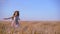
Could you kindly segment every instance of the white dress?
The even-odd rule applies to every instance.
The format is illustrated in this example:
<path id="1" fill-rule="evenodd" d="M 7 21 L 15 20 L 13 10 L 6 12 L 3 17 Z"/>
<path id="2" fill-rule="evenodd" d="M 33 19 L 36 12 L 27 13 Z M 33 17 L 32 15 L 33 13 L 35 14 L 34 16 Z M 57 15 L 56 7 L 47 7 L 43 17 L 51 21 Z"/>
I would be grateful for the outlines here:
<path id="1" fill-rule="evenodd" d="M 18 19 L 19 21 L 19 16 L 17 16 L 13 18 L 15 19 L 12 20 L 12 22 L 11 26 L 13 26 L 14 22 L 15 23 L 17 27 L 19 24 Z"/>

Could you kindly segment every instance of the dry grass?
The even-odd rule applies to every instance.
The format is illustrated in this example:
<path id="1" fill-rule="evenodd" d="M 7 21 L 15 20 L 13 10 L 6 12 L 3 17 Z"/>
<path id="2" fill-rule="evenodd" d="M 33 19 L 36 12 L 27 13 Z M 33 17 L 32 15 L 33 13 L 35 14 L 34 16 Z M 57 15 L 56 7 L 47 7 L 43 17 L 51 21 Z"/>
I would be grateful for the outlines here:
<path id="1" fill-rule="evenodd" d="M 21 21 L 20 23 L 20 27 L 18 28 L 14 28 L 9 25 L 12 24 L 8 21 L 0 21 L 0 34 L 60 34 L 60 22 L 56 21 Z"/>

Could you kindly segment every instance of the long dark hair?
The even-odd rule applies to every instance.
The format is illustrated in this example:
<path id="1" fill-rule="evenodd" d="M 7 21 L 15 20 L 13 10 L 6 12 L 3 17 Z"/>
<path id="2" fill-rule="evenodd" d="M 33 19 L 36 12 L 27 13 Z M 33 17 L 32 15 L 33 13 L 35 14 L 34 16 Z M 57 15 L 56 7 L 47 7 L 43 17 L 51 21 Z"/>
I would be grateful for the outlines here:
<path id="1" fill-rule="evenodd" d="M 17 15 L 16 16 L 20 17 L 19 16 L 19 11 L 17 11 L 15 11 L 12 17 L 12 21 L 14 19 L 15 15 L 16 12 L 17 12 Z"/>
<path id="2" fill-rule="evenodd" d="M 19 16 L 19 11 L 16 11 L 15 11 L 13 15 L 15 16 L 15 13 L 17 12 L 17 16 Z"/>

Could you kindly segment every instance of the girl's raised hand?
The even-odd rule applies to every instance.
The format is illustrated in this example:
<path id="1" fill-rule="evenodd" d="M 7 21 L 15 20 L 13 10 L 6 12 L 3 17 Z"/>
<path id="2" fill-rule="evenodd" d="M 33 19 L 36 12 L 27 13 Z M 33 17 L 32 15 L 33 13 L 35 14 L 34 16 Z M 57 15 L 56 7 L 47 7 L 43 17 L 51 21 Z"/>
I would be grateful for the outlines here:
<path id="1" fill-rule="evenodd" d="M 11 18 L 4 18 L 6 20 Z"/>
<path id="2" fill-rule="evenodd" d="M 4 18 L 6 20 L 9 18 Z"/>

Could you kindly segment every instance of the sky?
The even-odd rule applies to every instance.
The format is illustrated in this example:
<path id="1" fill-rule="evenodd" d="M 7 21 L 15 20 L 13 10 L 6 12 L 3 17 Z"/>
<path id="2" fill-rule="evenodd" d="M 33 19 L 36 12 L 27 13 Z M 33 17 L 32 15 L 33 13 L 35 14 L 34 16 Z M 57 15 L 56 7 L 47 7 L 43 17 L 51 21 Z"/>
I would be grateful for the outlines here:
<path id="1" fill-rule="evenodd" d="M 14 11 L 17 10 L 20 12 L 20 16 L 19 16 L 21 20 L 60 20 L 60 0 L 0 0 L 0 19 L 7 18 L 13 15 Z"/>

